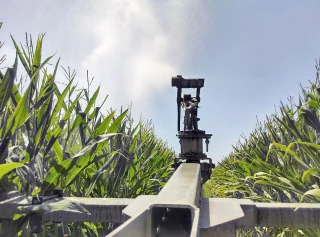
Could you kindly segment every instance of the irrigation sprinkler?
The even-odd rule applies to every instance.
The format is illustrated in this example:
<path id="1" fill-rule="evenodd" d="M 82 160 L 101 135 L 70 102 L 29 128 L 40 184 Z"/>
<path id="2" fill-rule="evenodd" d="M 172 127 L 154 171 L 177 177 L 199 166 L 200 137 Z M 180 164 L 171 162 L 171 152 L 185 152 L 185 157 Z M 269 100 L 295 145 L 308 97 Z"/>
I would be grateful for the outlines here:
<path id="1" fill-rule="evenodd" d="M 205 140 L 206 146 L 206 152 L 208 152 L 208 145 L 210 141 L 212 134 L 208 134 L 203 130 L 198 129 L 198 122 L 200 119 L 198 116 L 198 111 L 200 100 L 200 91 L 203 86 L 204 88 L 204 79 L 186 79 L 179 75 L 172 78 L 172 87 L 177 87 L 177 110 L 178 114 L 177 123 L 177 128 L 178 132 L 177 137 L 179 138 L 181 147 L 181 152 L 177 158 L 175 158 L 174 166 L 175 170 L 182 162 L 189 163 L 201 163 L 201 174 L 203 182 L 207 181 L 210 177 L 212 169 L 214 165 L 211 160 L 203 151 L 203 140 Z M 193 97 L 191 94 L 182 94 L 184 88 L 196 89 L 196 96 Z M 184 110 L 183 124 L 183 128 L 181 131 L 181 108 L 185 109 Z"/>

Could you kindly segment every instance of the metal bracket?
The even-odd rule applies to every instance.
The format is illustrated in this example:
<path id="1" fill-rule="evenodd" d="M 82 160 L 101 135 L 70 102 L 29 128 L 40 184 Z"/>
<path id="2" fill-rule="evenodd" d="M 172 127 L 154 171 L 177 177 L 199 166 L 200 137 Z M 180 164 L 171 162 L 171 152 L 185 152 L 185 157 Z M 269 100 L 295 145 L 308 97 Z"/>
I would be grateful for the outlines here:
<path id="1" fill-rule="evenodd" d="M 47 201 L 51 200 L 58 197 L 63 197 L 63 194 L 61 189 L 54 189 L 52 194 L 54 195 L 50 196 L 33 196 L 31 202 L 32 205 L 40 205 Z M 41 233 L 42 217 L 42 215 L 33 215 L 31 216 L 30 217 L 30 227 L 31 233 Z"/>

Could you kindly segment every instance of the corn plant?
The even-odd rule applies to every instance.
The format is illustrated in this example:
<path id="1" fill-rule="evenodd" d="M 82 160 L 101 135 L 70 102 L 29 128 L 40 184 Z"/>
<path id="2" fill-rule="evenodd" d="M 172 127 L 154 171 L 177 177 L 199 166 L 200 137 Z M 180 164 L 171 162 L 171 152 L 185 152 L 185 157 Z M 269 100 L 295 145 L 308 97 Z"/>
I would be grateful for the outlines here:
<path id="1" fill-rule="evenodd" d="M 26 36 L 26 45 L 19 44 L 12 38 L 17 53 L 14 65 L 6 70 L 5 74 L 0 73 L 0 189 L 2 194 L 6 194 L 12 191 L 18 191 L 18 195 L 49 195 L 53 189 L 58 187 L 62 189 L 65 196 L 92 197 L 135 197 L 142 194 L 156 194 L 167 180 L 170 174 L 169 168 L 174 156 L 172 149 L 156 137 L 152 124 L 142 120 L 135 124 L 129 110 L 106 111 L 102 109 L 107 97 L 101 99 L 102 103 L 98 104 L 99 87 L 91 93 L 91 80 L 87 74 L 88 88 L 79 88 L 75 82 L 76 73 L 68 68 L 61 68 L 67 80 L 62 86 L 58 83 L 59 59 L 53 65 L 52 74 L 49 69 L 53 56 L 42 59 L 42 51 L 44 35 L 40 35 L 34 45 L 31 36 Z M 49 237 L 53 232 L 62 234 L 66 236 L 96 236 L 104 234 L 111 230 L 113 226 L 107 223 L 94 224 L 90 223 L 62 223 L 58 225 L 44 222 L 43 229 Z M 14 229 L 14 236 L 19 229 L 18 236 L 28 234 L 28 217 L 32 214 L 37 214 L 34 208 L 19 208 L 24 214 L 16 216 L 10 231 Z M 25 83 L 15 81 L 19 61 L 28 75 Z M 75 203 L 61 204 L 61 209 L 66 209 L 70 211 L 86 211 L 79 207 L 75 208 Z"/>

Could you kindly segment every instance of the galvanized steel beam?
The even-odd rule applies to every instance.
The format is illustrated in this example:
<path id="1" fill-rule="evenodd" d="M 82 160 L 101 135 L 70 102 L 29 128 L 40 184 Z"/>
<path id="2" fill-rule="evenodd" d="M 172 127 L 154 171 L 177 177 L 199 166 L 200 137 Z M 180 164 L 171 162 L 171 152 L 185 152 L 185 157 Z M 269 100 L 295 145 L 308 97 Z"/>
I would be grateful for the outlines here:
<path id="1" fill-rule="evenodd" d="M 69 222 L 100 222 L 121 223 L 125 222 L 129 218 L 121 212 L 125 207 L 133 201 L 133 199 L 109 198 L 94 198 L 72 197 L 64 197 L 62 198 L 56 198 L 39 205 L 43 205 L 45 210 L 46 206 L 51 207 L 62 205 L 61 201 L 70 201 L 75 202 L 79 204 L 89 211 L 91 214 L 63 211 L 65 210 L 51 212 L 43 214 L 42 221 Z M 0 202 L 0 219 L 12 220 L 15 213 L 17 213 L 17 207 L 22 206 L 31 205 L 31 197 L 17 197 L 19 198 L 14 198 Z"/>
<path id="2" fill-rule="evenodd" d="M 320 203 L 299 203 L 301 204 L 293 203 L 255 203 L 257 210 L 257 226 L 274 227 L 283 227 L 306 228 L 320 228 Z"/>
<path id="3" fill-rule="evenodd" d="M 182 236 L 199 236 L 199 218 L 200 214 L 199 207 L 201 181 L 200 172 L 201 174 L 200 164 L 194 163 L 185 163 L 180 165 L 180 166 L 157 196 L 142 196 L 134 201 L 125 208 L 123 212 L 131 217 L 128 221 L 107 236 L 139 236 L 143 237 L 164 236 L 173 236 L 177 237 Z"/>
<path id="4" fill-rule="evenodd" d="M 281 227 L 304 228 L 319 228 L 320 224 L 320 203 L 255 203 L 249 200 L 243 199 L 215 198 L 201 200 L 200 230 L 200 237 L 209 236 L 235 236 L 236 230 L 239 229 L 252 229 L 257 226 L 266 227 Z"/>
<path id="5" fill-rule="evenodd" d="M 158 195 L 140 196 L 135 199 L 99 198 L 83 198 L 69 197 L 53 199 L 40 205 L 53 205 L 62 201 L 72 201 L 80 204 L 92 214 L 78 213 L 71 213 L 67 211 L 60 211 L 44 213 L 42 217 L 42 221 L 69 222 L 101 222 L 124 223 L 107 236 L 147 236 L 172 236 L 176 237 L 183 236 L 235 236 L 236 229 L 252 229 L 256 226 L 273 227 L 316 228 L 320 227 L 320 204 L 312 203 L 255 203 L 249 200 L 241 199 L 220 198 L 200 199 L 200 164 L 187 164 L 181 165 Z M 31 203 L 31 197 L 26 198 L 13 198 L 0 203 L 0 219 L 10 221 L 16 212 L 19 205 L 27 205 Z"/>

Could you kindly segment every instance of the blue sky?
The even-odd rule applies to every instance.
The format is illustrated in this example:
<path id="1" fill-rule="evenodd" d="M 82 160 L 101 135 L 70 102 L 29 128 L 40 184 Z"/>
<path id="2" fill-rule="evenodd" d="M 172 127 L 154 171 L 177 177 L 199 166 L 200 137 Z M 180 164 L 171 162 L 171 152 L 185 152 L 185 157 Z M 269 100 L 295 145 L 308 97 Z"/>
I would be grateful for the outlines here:
<path id="1" fill-rule="evenodd" d="M 305 86 L 315 79 L 314 61 L 320 57 L 320 1 L 277 0 L 171 1 L 79 1 L 44 1 L 36 0 L 24 1 L 12 0 L 1 3 L 0 21 L 4 22 L 0 35 L 0 39 L 6 42 L 1 51 L 7 55 L 6 66 L 11 65 L 13 61 L 13 48 L 10 38 L 11 33 L 17 41 L 24 41 L 25 32 L 31 33 L 34 38 L 40 33 L 46 33 L 44 55 L 56 54 L 56 59 L 61 56 L 61 65 L 77 70 L 79 84 L 85 85 L 86 69 L 95 79 L 93 87 L 100 86 L 103 95 L 110 94 L 107 107 L 119 108 L 133 103 L 133 114 L 137 120 L 141 116 L 153 121 L 158 135 L 178 150 L 179 144 L 176 135 L 176 118 L 175 89 L 171 87 L 171 77 L 180 74 L 186 77 L 205 78 L 205 87 L 202 92 L 199 114 L 201 119 L 199 128 L 213 134 L 209 148 L 208 156 L 218 161 L 227 156 L 242 134 L 247 135 L 254 129 L 257 116 L 260 121 L 273 112 L 281 100 L 286 101 L 288 96 L 293 96 L 296 102 L 300 89 L 300 83 Z M 64 81 L 63 76 L 57 80 Z"/>

